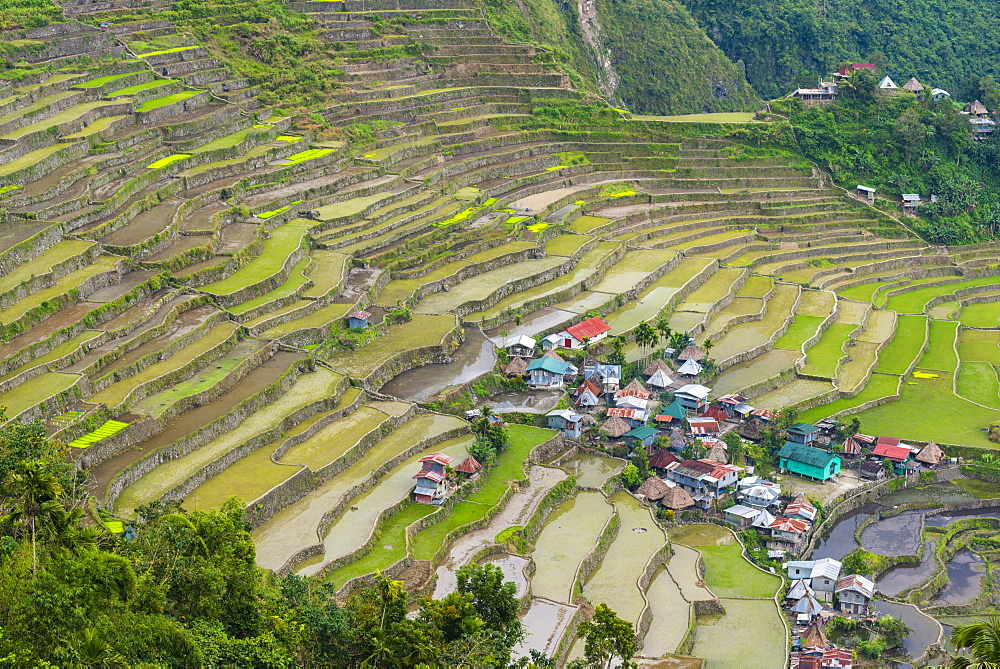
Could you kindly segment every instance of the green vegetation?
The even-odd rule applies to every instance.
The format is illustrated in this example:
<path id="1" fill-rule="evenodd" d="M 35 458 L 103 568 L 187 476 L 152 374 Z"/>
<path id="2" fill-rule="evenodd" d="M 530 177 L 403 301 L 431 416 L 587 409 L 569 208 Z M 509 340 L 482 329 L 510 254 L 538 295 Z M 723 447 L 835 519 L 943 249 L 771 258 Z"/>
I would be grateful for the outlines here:
<path id="1" fill-rule="evenodd" d="M 819 325 L 823 322 L 824 318 L 819 316 L 813 316 L 802 314 L 797 314 L 789 327 L 784 334 L 775 344 L 775 348 L 783 348 L 795 350 L 801 350 L 802 345 L 810 338 L 815 335 Z"/>
<path id="2" fill-rule="evenodd" d="M 780 578 L 753 567 L 742 554 L 742 546 L 737 543 L 726 545 L 706 545 L 698 547 L 706 567 L 705 576 L 707 587 L 719 597 L 771 598 L 780 586 Z"/>
<path id="3" fill-rule="evenodd" d="M 195 90 L 188 90 L 152 99 L 140 104 L 135 111 L 140 112 L 148 112 L 161 107 L 183 101 L 200 94 L 203 91 Z"/>
<path id="4" fill-rule="evenodd" d="M 107 94 L 107 97 L 112 98 L 126 96 L 131 96 L 145 91 L 172 83 L 175 83 L 174 80 L 158 79 L 137 84 L 113 91 Z"/>
<path id="5" fill-rule="evenodd" d="M 1000 497 L 1000 485 L 996 482 L 984 481 L 976 479 L 960 478 L 952 481 L 967 492 L 980 499 L 994 499 Z"/>
<path id="6" fill-rule="evenodd" d="M 817 343 L 807 351 L 807 366 L 802 369 L 804 373 L 830 377 L 835 375 L 838 362 L 845 354 L 843 349 L 850 333 L 858 327 L 854 324 L 838 322 L 834 322 L 828 328 Z"/>
<path id="7" fill-rule="evenodd" d="M 879 355 L 879 362 L 874 371 L 890 374 L 901 374 L 905 373 L 914 360 L 921 354 L 923 346 L 926 340 L 926 317 L 920 316 L 899 316 L 894 336 Z"/>
<path id="8" fill-rule="evenodd" d="M 218 295 L 228 295 L 255 284 L 279 272 L 289 255 L 299 247 L 311 224 L 304 221 L 292 221 L 275 229 L 264 243 L 264 248 L 260 255 L 224 279 L 207 285 L 202 288 L 206 292 Z"/>
<path id="9" fill-rule="evenodd" d="M 11 31 L 39 27 L 54 23 L 61 23 L 65 21 L 60 7 L 49 0 L 3 0 L 0 4 L 0 31 Z"/>

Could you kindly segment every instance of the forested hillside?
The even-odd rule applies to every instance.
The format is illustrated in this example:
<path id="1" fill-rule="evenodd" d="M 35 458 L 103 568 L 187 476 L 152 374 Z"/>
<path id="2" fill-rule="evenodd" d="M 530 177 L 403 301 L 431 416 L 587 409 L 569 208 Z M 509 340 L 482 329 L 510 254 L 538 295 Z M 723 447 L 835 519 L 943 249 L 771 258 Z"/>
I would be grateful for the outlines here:
<path id="1" fill-rule="evenodd" d="M 682 0 L 708 34 L 733 62 L 744 61 L 748 79 L 761 98 L 774 98 L 799 85 L 810 84 L 842 61 L 872 62 L 903 80 L 912 76 L 946 89 L 960 98 L 970 97 L 971 90 L 985 74 L 995 73 L 1000 63 L 1000 26 L 995 19 L 995 6 L 963 0 L 880 2 L 862 3 L 840 0 L 818 3 L 807 0 L 784 0 L 774 3 L 762 3 L 751 0 Z"/>

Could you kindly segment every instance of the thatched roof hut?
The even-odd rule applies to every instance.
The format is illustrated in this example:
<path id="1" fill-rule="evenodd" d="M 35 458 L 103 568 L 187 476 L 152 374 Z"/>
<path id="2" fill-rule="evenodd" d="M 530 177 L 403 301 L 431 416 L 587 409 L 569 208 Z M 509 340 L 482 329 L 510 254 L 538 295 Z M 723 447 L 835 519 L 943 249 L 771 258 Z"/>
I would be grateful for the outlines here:
<path id="1" fill-rule="evenodd" d="M 924 86 L 914 77 L 901 87 L 904 89 L 913 92 L 924 91 Z"/>
<path id="2" fill-rule="evenodd" d="M 622 390 L 629 391 L 639 391 L 648 392 L 645 386 L 637 379 L 633 379 L 630 383 L 625 386 Z"/>
<path id="3" fill-rule="evenodd" d="M 919 452 L 915 459 L 919 462 L 929 465 L 939 465 L 946 456 L 944 452 L 935 442 L 931 442 Z"/>
<path id="4" fill-rule="evenodd" d="M 689 508 L 695 505 L 693 498 L 681 487 L 677 486 L 671 488 L 659 501 L 665 507 L 677 511 Z"/>
<path id="5" fill-rule="evenodd" d="M 668 364 L 662 359 L 657 358 L 644 370 L 643 374 L 648 377 L 659 371 L 663 372 L 665 374 L 669 375 L 672 371 Z"/>
<path id="6" fill-rule="evenodd" d="M 602 424 L 601 429 L 607 432 L 613 438 L 619 438 L 623 436 L 632 429 L 623 419 L 617 416 L 612 416 Z"/>
<path id="7" fill-rule="evenodd" d="M 662 480 L 656 476 L 650 476 L 636 491 L 636 495 L 641 495 L 652 501 L 659 501 L 670 492 L 671 488 Z"/>
<path id="8" fill-rule="evenodd" d="M 709 450 L 706 457 L 708 459 L 723 464 L 728 464 L 728 454 L 723 442 L 715 441 L 717 442 L 712 442 L 712 445 Z"/>
<path id="9" fill-rule="evenodd" d="M 505 374 L 512 376 L 523 375 L 527 370 L 529 362 L 526 358 L 518 357 L 513 357 L 504 369 Z"/>
<path id="10" fill-rule="evenodd" d="M 756 442 L 763 438 L 764 422 L 758 418 L 753 418 L 740 425 L 737 431 L 740 436 L 748 440 Z"/>
<path id="11" fill-rule="evenodd" d="M 706 353 L 698 347 L 692 344 L 685 347 L 678 356 L 678 360 L 684 361 L 689 360 L 700 361 L 706 357 Z"/>
<path id="12" fill-rule="evenodd" d="M 675 427 L 670 434 L 670 448 L 674 450 L 681 450 L 687 446 L 687 442 L 683 433 L 680 429 Z"/>

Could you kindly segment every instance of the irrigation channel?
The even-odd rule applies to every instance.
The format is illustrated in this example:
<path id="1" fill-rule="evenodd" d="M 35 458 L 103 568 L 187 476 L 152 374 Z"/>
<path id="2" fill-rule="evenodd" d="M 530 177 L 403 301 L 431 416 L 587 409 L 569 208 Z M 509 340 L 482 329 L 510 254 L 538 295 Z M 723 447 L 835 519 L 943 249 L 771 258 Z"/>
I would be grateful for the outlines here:
<path id="1" fill-rule="evenodd" d="M 878 594 L 875 607 L 878 612 L 899 617 L 913 630 L 904 643 L 905 654 L 899 657 L 899 666 L 905 666 L 906 658 L 920 658 L 931 648 L 930 658 L 935 658 L 936 646 L 944 644 L 954 625 L 976 620 L 976 613 L 997 606 L 998 585 L 995 568 L 1000 562 L 1000 554 L 992 547 L 991 538 L 1000 535 L 1000 499 L 980 499 L 952 481 L 942 481 L 926 485 L 899 489 L 840 517 L 819 542 L 810 559 L 832 558 L 840 560 L 857 549 L 901 561 L 880 572 L 875 579 Z M 837 639 L 849 646 L 859 639 Z"/>

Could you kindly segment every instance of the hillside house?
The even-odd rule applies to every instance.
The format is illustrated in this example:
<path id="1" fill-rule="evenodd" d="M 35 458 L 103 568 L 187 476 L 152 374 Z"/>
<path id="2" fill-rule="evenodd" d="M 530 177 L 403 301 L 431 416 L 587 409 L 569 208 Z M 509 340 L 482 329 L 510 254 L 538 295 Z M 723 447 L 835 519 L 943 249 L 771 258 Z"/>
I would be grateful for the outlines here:
<path id="1" fill-rule="evenodd" d="M 728 394 L 718 398 L 717 402 L 719 407 L 730 417 L 743 417 L 736 409 L 741 405 L 745 405 L 746 398 L 738 394 Z M 747 414 L 753 410 L 748 408 Z"/>
<path id="2" fill-rule="evenodd" d="M 700 361 L 706 358 L 706 352 L 692 344 L 687 346 L 678 354 L 677 359 L 680 361 L 687 361 L 689 360 Z"/>
<path id="3" fill-rule="evenodd" d="M 582 434 L 583 428 L 583 416 L 567 409 L 554 410 L 546 414 L 548 427 L 559 431 L 565 437 L 573 439 L 579 439 Z"/>
<path id="4" fill-rule="evenodd" d="M 873 481 L 879 481 L 885 478 L 887 474 L 881 462 L 873 461 L 864 461 L 859 464 L 859 474 L 862 479 Z"/>
<path id="5" fill-rule="evenodd" d="M 505 375 L 511 378 L 524 375 L 525 374 L 530 363 L 528 358 L 522 357 L 513 357 L 510 361 L 504 368 Z"/>
<path id="6" fill-rule="evenodd" d="M 660 435 L 658 430 L 649 426 L 641 426 L 633 429 L 624 435 L 626 440 L 633 448 L 637 449 L 641 448 L 647 451 L 655 444 Z"/>
<path id="7" fill-rule="evenodd" d="M 983 103 L 978 100 L 976 100 L 966 108 L 966 112 L 972 116 L 981 118 L 989 115 L 989 112 Z"/>
<path id="8" fill-rule="evenodd" d="M 815 521 L 817 513 L 816 507 L 811 504 L 802 497 L 797 499 L 787 505 L 784 511 L 784 515 L 791 518 L 800 518 L 811 523 Z"/>
<path id="9" fill-rule="evenodd" d="M 884 90 L 894 90 L 899 88 L 895 82 L 887 75 L 883 79 L 879 84 L 879 89 Z"/>
<path id="10" fill-rule="evenodd" d="M 860 457 L 863 451 L 863 446 L 861 441 L 852 436 L 843 441 L 841 455 L 846 458 L 855 458 Z"/>
<path id="11" fill-rule="evenodd" d="M 831 102 L 836 100 L 838 92 L 838 85 L 834 82 L 820 82 L 816 88 L 800 88 L 795 90 L 792 95 L 803 102 Z"/>
<path id="12" fill-rule="evenodd" d="M 761 480 L 762 482 L 747 486 L 740 485 L 738 496 L 742 503 L 750 506 L 759 507 L 764 509 L 772 507 L 777 504 L 781 493 L 780 486 L 772 482 Z"/>
<path id="13" fill-rule="evenodd" d="M 790 426 L 786 430 L 787 436 L 786 438 L 789 442 L 808 445 L 816 439 L 819 429 L 813 425 L 802 423 L 797 423 Z"/>
<path id="14" fill-rule="evenodd" d="M 789 580 L 803 580 L 807 582 L 819 601 L 832 602 L 839 578 L 842 566 L 841 562 L 831 558 L 824 558 L 819 560 L 801 561 L 791 561 L 784 564 Z"/>
<path id="15" fill-rule="evenodd" d="M 696 502 L 688 492 L 679 486 L 675 486 L 670 488 L 660 501 L 660 504 L 666 508 L 675 511 L 681 511 L 696 506 Z"/>
<path id="16" fill-rule="evenodd" d="M 565 361 L 543 356 L 532 360 L 526 368 L 527 384 L 531 388 L 552 389 L 558 389 L 565 387 L 566 376 L 571 374 L 572 365 Z"/>
<path id="17" fill-rule="evenodd" d="M 617 391 L 620 384 L 622 370 L 620 365 L 614 365 L 600 362 L 590 357 L 584 364 L 584 380 L 592 380 L 603 387 L 606 392 L 613 392 Z"/>
<path id="18" fill-rule="evenodd" d="M 948 98 L 950 99 L 951 97 L 949 92 L 943 89 L 939 88 L 933 88 L 931 92 L 931 96 L 934 101 L 939 101 Z"/>
<path id="19" fill-rule="evenodd" d="M 853 650 L 812 645 L 802 644 L 801 651 L 790 652 L 790 660 L 789 669 L 853 669 Z"/>
<path id="20" fill-rule="evenodd" d="M 853 574 L 840 579 L 836 587 L 836 593 L 838 601 L 838 608 L 845 613 L 857 615 L 869 614 L 870 604 L 874 594 L 875 586 L 874 582 L 861 575 Z"/>
<path id="21" fill-rule="evenodd" d="M 671 464 L 680 462 L 680 459 L 675 456 L 666 448 L 661 448 L 654 451 L 652 455 L 649 458 L 649 466 L 654 469 L 659 470 L 666 470 Z"/>
<path id="22" fill-rule="evenodd" d="M 843 78 L 847 78 L 855 72 L 862 70 L 867 70 L 873 72 L 877 71 L 876 65 L 872 64 L 860 64 L 853 63 L 842 66 L 842 68 L 835 73 L 835 76 Z"/>
<path id="23" fill-rule="evenodd" d="M 601 389 L 593 381 L 587 380 L 573 391 L 575 397 L 574 402 L 578 407 L 591 408 L 597 406 L 600 402 Z"/>
<path id="24" fill-rule="evenodd" d="M 661 392 L 669 387 L 673 384 L 673 379 L 662 370 L 657 370 L 648 378 L 647 382 L 649 386 L 656 389 Z"/>
<path id="25" fill-rule="evenodd" d="M 609 418 L 602 424 L 600 429 L 608 433 L 608 436 L 613 439 L 618 439 L 622 438 L 633 428 L 620 417 L 616 416 L 613 416 Z"/>
<path id="26" fill-rule="evenodd" d="M 571 326 L 556 334 L 560 340 L 559 347 L 573 349 L 582 349 L 585 341 L 592 343 L 599 341 L 607 337 L 612 327 L 599 317 L 593 317 Z"/>
<path id="27" fill-rule="evenodd" d="M 474 457 L 469 456 L 453 469 L 455 473 L 464 475 L 465 478 L 470 478 L 481 470 L 482 466 Z"/>
<path id="28" fill-rule="evenodd" d="M 768 527 L 770 535 L 766 542 L 767 548 L 773 550 L 783 550 L 789 553 L 797 553 L 801 550 L 803 541 L 810 524 L 804 520 L 788 518 L 782 516 L 775 519 Z"/>
<path id="29" fill-rule="evenodd" d="M 869 202 L 873 202 L 875 198 L 876 189 L 874 188 L 861 185 L 857 185 L 856 189 L 857 189 L 859 195 L 860 195 Z"/>
<path id="30" fill-rule="evenodd" d="M 669 375 L 672 371 L 670 367 L 663 359 L 657 358 L 642 372 L 646 377 L 650 377 L 657 371 L 661 371 Z"/>
<path id="31" fill-rule="evenodd" d="M 537 342 L 534 338 L 524 335 L 517 335 L 508 338 L 504 343 L 503 347 L 510 357 L 517 356 L 529 358 L 533 357 L 535 352 Z"/>
<path id="32" fill-rule="evenodd" d="M 929 467 L 933 467 L 941 463 L 945 457 L 944 451 L 934 442 L 930 442 L 916 455 L 915 459 L 923 465 Z"/>
<path id="33" fill-rule="evenodd" d="M 920 92 L 924 90 L 924 86 L 913 76 L 907 83 L 902 86 L 903 89 L 914 93 Z"/>
<path id="34" fill-rule="evenodd" d="M 901 204 L 903 208 L 904 212 L 914 213 L 921 204 L 921 198 L 919 194 L 902 194 Z"/>
<path id="35" fill-rule="evenodd" d="M 670 490 L 670 486 L 665 482 L 656 476 L 650 476 L 635 492 L 636 496 L 644 498 L 652 502 L 659 502 Z"/>
<path id="36" fill-rule="evenodd" d="M 700 412 L 708 403 L 707 399 L 711 389 L 701 385 L 695 384 L 688 384 L 677 390 L 675 394 L 675 401 L 686 410 Z"/>
<path id="37" fill-rule="evenodd" d="M 631 408 L 625 407 L 612 407 L 607 410 L 607 414 L 609 418 L 613 417 L 617 417 L 623 420 L 630 428 L 640 427 L 646 423 L 648 416 L 648 411 L 644 409 Z"/>
<path id="38" fill-rule="evenodd" d="M 692 359 L 690 359 L 685 361 L 677 370 L 678 374 L 686 376 L 698 376 L 703 370 L 703 366 L 698 362 Z"/>
<path id="39" fill-rule="evenodd" d="M 348 329 L 357 329 L 362 330 L 368 328 L 372 314 L 369 312 L 361 310 L 350 313 L 347 317 L 348 321 Z"/>
<path id="40" fill-rule="evenodd" d="M 871 457 L 880 461 L 887 459 L 891 461 L 897 474 L 902 474 L 906 466 L 911 460 L 913 453 L 909 446 L 903 444 L 899 438 L 881 436 L 878 440 L 872 452 Z"/>
<path id="41" fill-rule="evenodd" d="M 725 494 L 727 486 L 736 484 L 739 472 L 744 471 L 740 467 L 721 463 L 706 459 L 690 460 L 669 465 L 664 476 L 689 492 L 699 507 L 708 509 L 713 500 Z"/>
<path id="42" fill-rule="evenodd" d="M 421 470 L 413 478 L 417 481 L 413 493 L 416 503 L 441 505 L 448 493 L 447 479 L 448 475 L 447 466 L 453 461 L 453 457 L 440 453 L 436 453 L 420 458 Z"/>
<path id="43" fill-rule="evenodd" d="M 561 344 L 562 340 L 558 334 L 551 334 L 544 337 L 541 341 L 542 348 L 547 351 L 557 349 Z"/>
<path id="44" fill-rule="evenodd" d="M 751 527 L 755 527 L 766 530 L 776 518 L 765 509 L 749 507 L 741 504 L 737 504 L 725 510 L 723 514 L 726 520 L 742 528 Z"/>
<path id="45" fill-rule="evenodd" d="M 662 416 L 672 419 L 667 422 L 673 424 L 678 424 L 684 421 L 688 415 L 687 409 L 676 400 L 661 410 L 660 416 Z"/>
<path id="46" fill-rule="evenodd" d="M 709 418 L 696 417 L 688 419 L 689 429 L 692 434 L 700 436 L 709 436 L 719 434 L 721 429 L 719 423 L 715 419 Z"/>
<path id="47" fill-rule="evenodd" d="M 786 442 L 779 452 L 779 469 L 819 481 L 825 481 L 839 474 L 841 466 L 840 457 L 833 453 L 809 446 L 792 442 Z"/>

